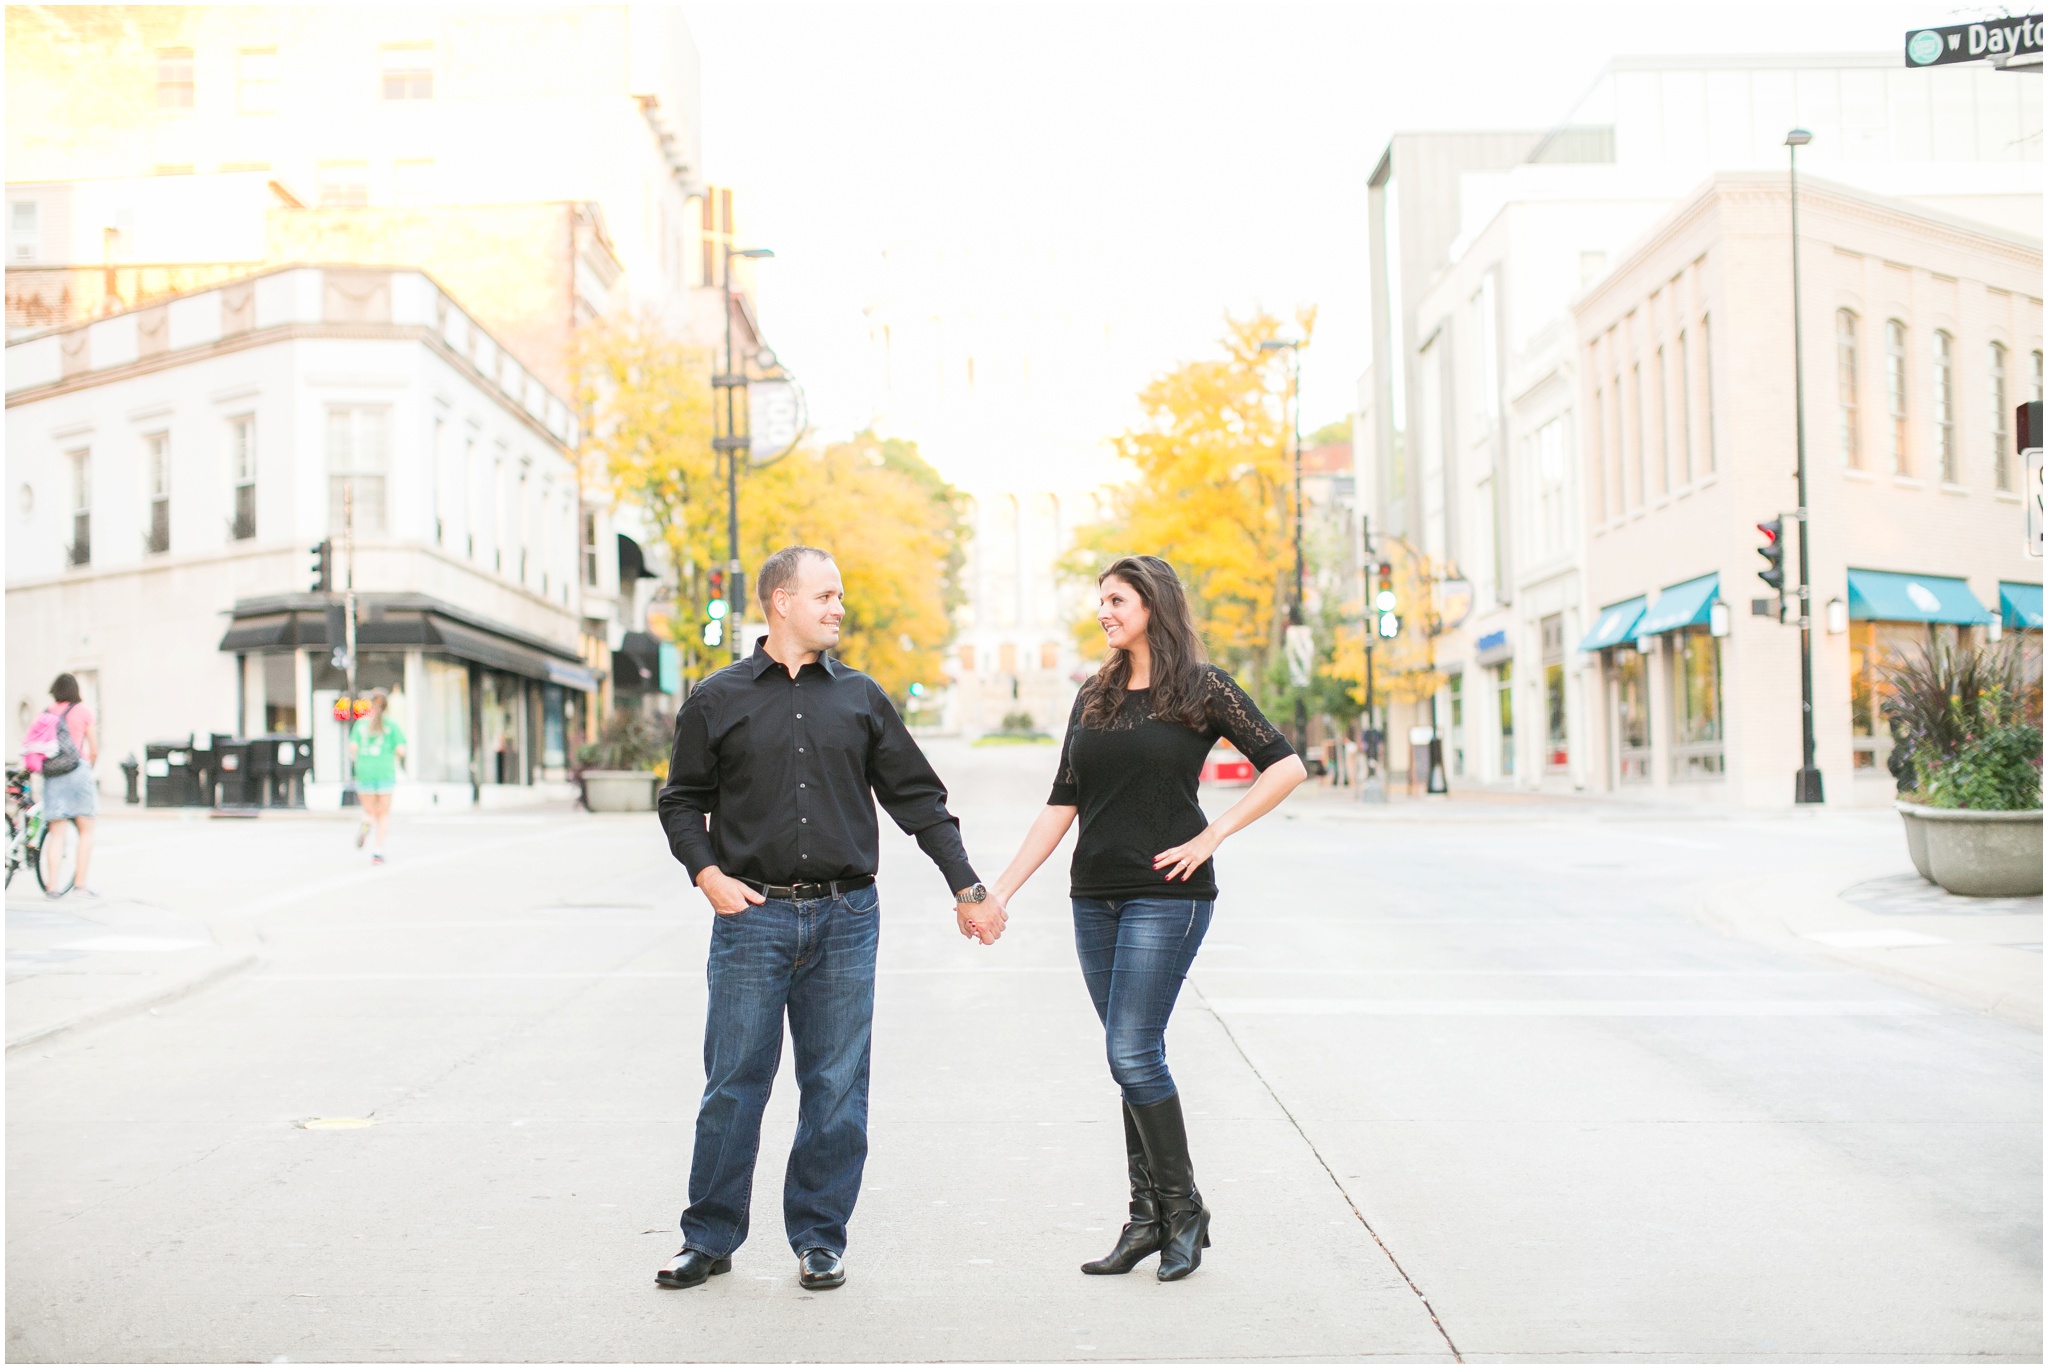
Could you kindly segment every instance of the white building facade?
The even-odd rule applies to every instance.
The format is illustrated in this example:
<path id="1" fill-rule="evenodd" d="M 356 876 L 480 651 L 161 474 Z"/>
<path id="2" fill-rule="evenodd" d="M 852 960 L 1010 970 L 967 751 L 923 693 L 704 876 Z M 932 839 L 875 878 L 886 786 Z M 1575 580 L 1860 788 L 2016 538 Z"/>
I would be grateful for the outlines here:
<path id="1" fill-rule="evenodd" d="M 103 788 L 118 783 L 117 760 L 149 743 L 217 733 L 304 735 L 316 741 L 311 803 L 338 802 L 342 771 L 334 702 L 347 685 L 334 663 L 329 610 L 340 596 L 312 590 L 309 548 L 330 542 L 335 592 L 352 576 L 358 600 L 358 688 L 391 688 L 396 716 L 414 740 L 405 804 L 438 805 L 531 798 L 564 779 L 598 679 L 579 633 L 585 583 L 604 589 L 605 564 L 580 546 L 575 417 L 567 401 L 542 385 L 422 272 L 292 267 L 14 343 L 7 348 L 7 697 L 17 729 L 42 705 L 52 676 L 75 673 L 101 715 Z"/>

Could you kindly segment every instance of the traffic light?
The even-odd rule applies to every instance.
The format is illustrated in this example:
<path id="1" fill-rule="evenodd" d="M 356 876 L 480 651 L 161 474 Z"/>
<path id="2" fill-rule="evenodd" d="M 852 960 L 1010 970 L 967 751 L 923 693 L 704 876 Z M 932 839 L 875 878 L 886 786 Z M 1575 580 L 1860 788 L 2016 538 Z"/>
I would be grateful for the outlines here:
<path id="1" fill-rule="evenodd" d="M 1782 594 L 1784 585 L 1784 558 L 1785 550 L 1782 538 L 1783 518 L 1779 517 L 1756 525 L 1766 541 L 1756 549 L 1767 563 L 1766 568 L 1757 572 L 1757 576 L 1776 592 Z"/>
<path id="2" fill-rule="evenodd" d="M 311 592 L 325 593 L 332 591 L 332 540 L 323 540 L 310 549 L 309 571 Z"/>
<path id="3" fill-rule="evenodd" d="M 730 610 L 727 594 L 727 571 L 722 568 L 714 568 L 708 572 L 708 594 L 705 609 L 707 619 L 703 628 L 702 640 L 707 647 L 718 647 L 724 642 L 725 620 Z"/>
<path id="4" fill-rule="evenodd" d="M 1379 637 L 1389 639 L 1397 637 L 1400 631 L 1400 620 L 1396 611 L 1397 598 L 1393 585 L 1393 566 L 1388 562 L 1377 563 L 1374 574 L 1375 582 L 1374 607 L 1377 613 L 1376 632 Z"/>

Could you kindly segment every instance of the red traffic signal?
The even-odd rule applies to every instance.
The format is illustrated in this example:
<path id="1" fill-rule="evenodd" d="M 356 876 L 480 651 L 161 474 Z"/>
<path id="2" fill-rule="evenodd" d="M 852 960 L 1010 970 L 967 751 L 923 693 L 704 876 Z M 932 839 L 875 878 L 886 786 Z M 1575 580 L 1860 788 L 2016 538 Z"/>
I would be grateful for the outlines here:
<path id="1" fill-rule="evenodd" d="M 1781 517 L 1756 524 L 1758 530 L 1766 540 L 1757 550 L 1767 563 L 1765 569 L 1758 571 L 1758 577 L 1775 591 L 1782 592 L 1784 583 L 1784 558 L 1785 550 L 1782 537 L 1783 521 Z"/>

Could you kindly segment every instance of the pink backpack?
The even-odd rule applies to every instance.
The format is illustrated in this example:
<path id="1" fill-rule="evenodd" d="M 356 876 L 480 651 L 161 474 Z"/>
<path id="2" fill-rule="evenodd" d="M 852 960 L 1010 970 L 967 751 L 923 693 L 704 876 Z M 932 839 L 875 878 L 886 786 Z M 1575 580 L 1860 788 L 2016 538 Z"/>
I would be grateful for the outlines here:
<path id="1" fill-rule="evenodd" d="M 46 756 L 54 753 L 57 729 L 57 715 L 54 710 L 46 710 L 31 723 L 24 738 L 23 750 L 25 768 L 32 773 L 41 773 Z"/>

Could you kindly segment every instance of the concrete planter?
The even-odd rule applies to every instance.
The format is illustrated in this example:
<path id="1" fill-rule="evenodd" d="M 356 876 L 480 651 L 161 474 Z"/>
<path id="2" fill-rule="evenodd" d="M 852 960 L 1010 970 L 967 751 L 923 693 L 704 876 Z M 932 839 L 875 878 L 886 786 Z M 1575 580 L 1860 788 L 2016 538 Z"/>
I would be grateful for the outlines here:
<path id="1" fill-rule="evenodd" d="M 1971 897 L 2017 897 L 2039 895 L 2043 890 L 2043 811 L 2000 811 L 1945 809 L 1899 803 L 1907 824 L 1910 849 L 1915 822 L 1923 829 L 1926 860 L 1925 874 L 1951 893 Z"/>
<path id="2" fill-rule="evenodd" d="M 581 773 L 586 807 L 590 812 L 650 812 L 655 810 L 655 797 L 658 781 L 655 773 L 646 771 L 588 770 Z"/>
<path id="3" fill-rule="evenodd" d="M 1926 831 L 1927 825 L 1922 818 L 1923 806 L 1901 800 L 1895 802 L 1895 807 L 1902 817 L 1908 851 L 1916 870 L 1922 879 L 1933 883 L 1934 879 L 1928 859 Z"/>

